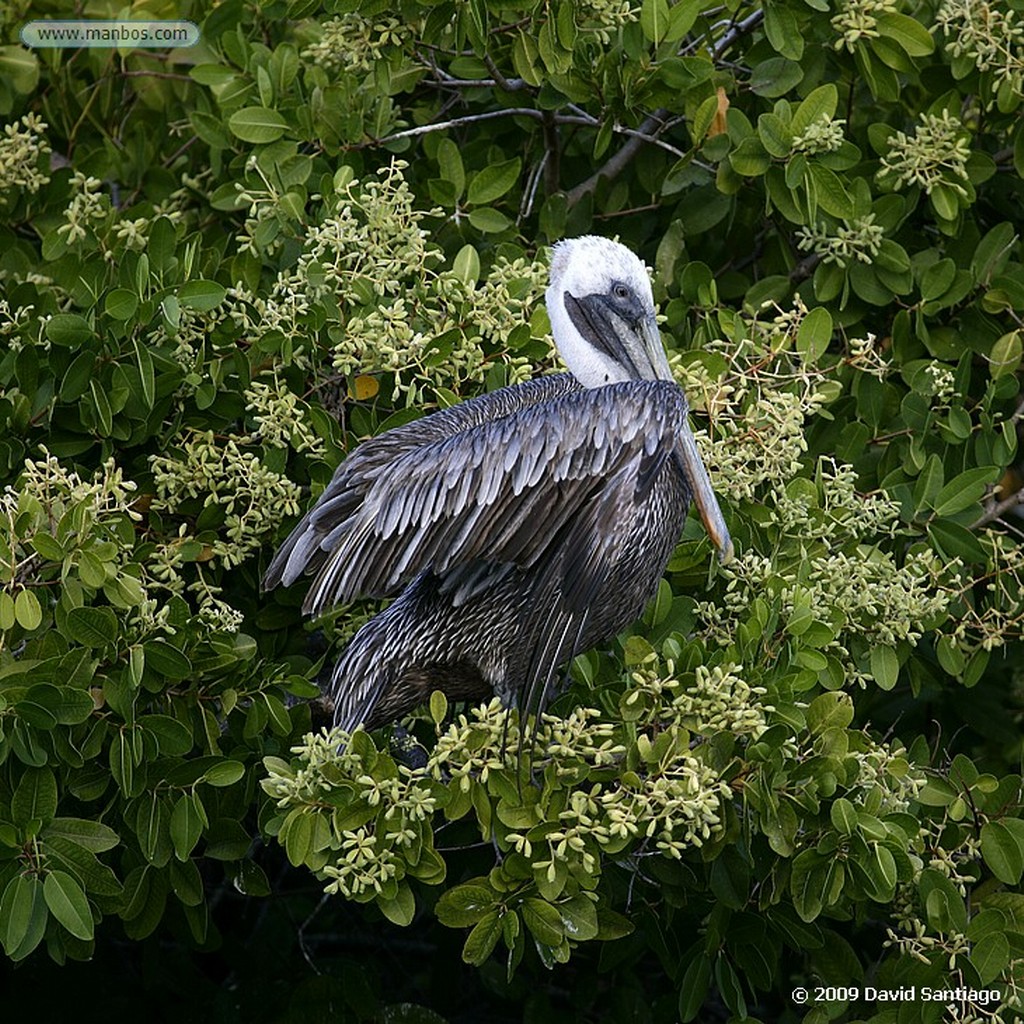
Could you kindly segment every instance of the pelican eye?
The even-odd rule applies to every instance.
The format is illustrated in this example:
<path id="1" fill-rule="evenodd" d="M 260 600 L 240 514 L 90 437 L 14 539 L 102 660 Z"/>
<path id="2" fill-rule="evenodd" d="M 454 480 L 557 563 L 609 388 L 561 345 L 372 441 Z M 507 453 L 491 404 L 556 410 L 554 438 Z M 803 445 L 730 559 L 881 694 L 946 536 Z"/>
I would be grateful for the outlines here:
<path id="1" fill-rule="evenodd" d="M 631 295 L 629 288 L 623 283 L 618 282 L 613 285 L 612 292 L 615 298 L 625 301 L 629 299 Z"/>

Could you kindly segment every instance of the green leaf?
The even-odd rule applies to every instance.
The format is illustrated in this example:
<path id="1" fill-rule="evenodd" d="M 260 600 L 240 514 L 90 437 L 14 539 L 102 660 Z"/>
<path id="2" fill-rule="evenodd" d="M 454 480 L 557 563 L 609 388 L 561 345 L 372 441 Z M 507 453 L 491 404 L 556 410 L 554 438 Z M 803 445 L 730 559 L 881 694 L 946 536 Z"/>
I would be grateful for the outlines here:
<path id="1" fill-rule="evenodd" d="M 1024 841 L 1001 821 L 989 821 L 982 827 L 980 839 L 982 856 L 985 863 L 996 877 L 1005 884 L 1017 886 L 1024 871 Z"/>
<path id="2" fill-rule="evenodd" d="M 172 646 L 169 642 L 162 639 L 147 640 L 144 649 L 147 666 L 151 667 L 157 672 L 172 680 L 179 680 L 187 678 L 192 672 L 192 666 L 190 660 L 183 653 Z"/>
<path id="3" fill-rule="evenodd" d="M 688 33 L 693 26 L 704 4 L 704 0 L 678 0 L 669 7 L 669 24 L 662 41 L 669 42 L 678 42 Z"/>
<path id="4" fill-rule="evenodd" d="M 78 348 L 95 335 L 88 321 L 79 314 L 59 313 L 54 315 L 47 321 L 44 334 L 54 345 Z"/>
<path id="5" fill-rule="evenodd" d="M 14 600 L 14 610 L 16 620 L 21 627 L 27 631 L 34 631 L 42 623 L 42 610 L 34 591 L 27 589 L 21 589 Z"/>
<path id="6" fill-rule="evenodd" d="M 823 120 L 831 119 L 834 115 L 838 104 L 838 92 L 835 85 L 831 82 L 813 89 L 803 100 L 795 112 L 790 127 L 791 138 L 803 134 L 809 126 Z"/>
<path id="7" fill-rule="evenodd" d="M 751 135 L 744 139 L 729 155 L 729 162 L 735 172 L 744 177 L 756 177 L 765 173 L 771 163 L 769 155 L 757 135 Z"/>
<path id="8" fill-rule="evenodd" d="M 832 337 L 833 323 L 831 315 L 825 307 L 816 307 L 808 312 L 801 323 L 797 332 L 796 345 L 797 350 L 803 359 L 815 365 L 827 349 Z"/>
<path id="9" fill-rule="evenodd" d="M 239 781 L 245 775 L 245 766 L 237 760 L 223 760 L 207 769 L 203 776 L 204 781 L 216 787 L 227 787 Z"/>
<path id="10" fill-rule="evenodd" d="M 965 527 L 949 519 L 936 518 L 929 523 L 927 529 L 933 544 L 939 552 L 949 558 L 959 558 L 969 563 L 986 563 L 987 553 L 975 535 Z"/>
<path id="11" fill-rule="evenodd" d="M 126 796 L 134 796 L 134 763 L 130 743 L 130 739 L 125 729 L 117 729 L 112 739 L 109 750 L 109 758 L 110 768 L 115 781 Z"/>
<path id="12" fill-rule="evenodd" d="M 856 810 L 852 802 L 845 798 L 837 798 L 833 803 L 830 809 L 830 816 L 833 826 L 841 833 L 848 836 L 852 835 L 857 826 L 858 820 Z"/>
<path id="13" fill-rule="evenodd" d="M 99 860 L 93 851 L 80 844 L 80 838 L 69 839 L 60 834 L 50 834 L 50 826 L 46 826 L 41 834 L 45 836 L 43 847 L 51 867 L 60 866 L 78 879 L 87 891 L 100 896 L 120 896 L 122 887 L 113 871 Z M 53 824 L 62 819 L 54 819 Z"/>
<path id="14" fill-rule="evenodd" d="M 884 690 L 890 690 L 894 688 L 898 679 L 900 667 L 899 660 L 894 650 L 887 646 L 875 646 L 870 653 L 870 671 L 877 684 Z"/>
<path id="15" fill-rule="evenodd" d="M 305 808 L 299 807 L 291 811 L 282 830 L 280 838 L 284 844 L 286 853 L 290 862 L 296 867 L 303 864 L 312 851 L 315 825 L 314 812 Z"/>
<path id="16" fill-rule="evenodd" d="M 171 889 L 179 900 L 187 907 L 197 907 L 203 903 L 203 882 L 196 862 L 192 860 L 181 862 L 174 860 L 169 863 L 168 872 Z"/>
<path id="17" fill-rule="evenodd" d="M 1016 373 L 1021 364 L 1024 347 L 1020 330 L 1014 330 L 1003 335 L 993 343 L 989 357 L 989 370 L 992 378 L 997 379 L 1001 377 Z"/>
<path id="18" fill-rule="evenodd" d="M 465 172 L 460 150 L 457 144 L 450 139 L 445 138 L 438 143 L 437 156 L 441 177 L 452 184 L 454 192 L 454 198 L 458 200 L 465 188 Z"/>
<path id="19" fill-rule="evenodd" d="M 94 852 L 102 852 L 113 848 L 119 844 L 121 838 L 113 829 L 97 821 L 67 817 L 54 817 L 44 826 L 40 834 L 44 840 L 59 837 Z"/>
<path id="20" fill-rule="evenodd" d="M 753 68 L 750 78 L 750 88 L 757 95 L 768 98 L 773 98 L 783 96 L 797 85 L 802 80 L 804 72 L 800 64 L 782 57 L 774 57 L 759 63 Z"/>
<path id="21" fill-rule="evenodd" d="M 846 728 L 852 722 L 854 710 L 852 700 L 847 693 L 840 691 L 833 691 L 822 694 L 811 701 L 806 710 L 806 717 L 808 728 L 817 735 L 831 728 Z"/>
<path id="22" fill-rule="evenodd" d="M 647 39 L 657 45 L 664 39 L 668 28 L 669 18 L 669 9 L 667 0 L 643 0 L 641 8 L 640 19 L 641 30 Z"/>
<path id="23" fill-rule="evenodd" d="M 498 895 L 486 886 L 473 883 L 465 883 L 443 893 L 436 905 L 435 912 L 438 919 L 445 927 L 460 928 L 477 924 L 489 913 L 498 901 Z"/>
<path id="24" fill-rule="evenodd" d="M 58 869 L 47 873 L 44 883 L 44 898 L 51 913 L 71 934 L 80 939 L 87 941 L 92 939 L 94 934 L 94 921 L 86 896 L 78 882 L 68 874 Z"/>
<path id="25" fill-rule="evenodd" d="M 79 398 L 87 391 L 95 369 L 97 359 L 96 354 L 90 351 L 85 351 L 78 354 L 67 369 L 60 386 L 60 396 L 63 401 L 70 402 Z"/>
<path id="26" fill-rule="evenodd" d="M 444 721 L 448 711 L 448 703 L 445 694 L 439 690 L 435 690 L 430 694 L 429 706 L 431 718 L 437 726 Z"/>
<path id="27" fill-rule="evenodd" d="M 793 133 L 789 125 L 774 113 L 767 112 L 760 115 L 758 119 L 758 135 L 765 149 L 771 156 L 781 159 L 788 157 L 792 149 L 793 139 Z"/>
<path id="28" fill-rule="evenodd" d="M 883 37 L 893 40 L 911 57 L 928 56 L 934 51 L 935 45 L 934 39 L 925 26 L 915 19 L 903 14 L 893 13 L 882 13 L 877 18 L 876 23 L 878 30 Z"/>
<path id="29" fill-rule="evenodd" d="M 177 297 L 182 307 L 202 311 L 207 311 L 215 308 L 223 302 L 226 296 L 226 289 L 221 285 L 213 281 L 197 279 L 185 283 L 178 289 Z"/>
<path id="30" fill-rule="evenodd" d="M 243 107 L 228 118 L 228 126 L 233 134 L 243 141 L 260 144 L 273 142 L 282 137 L 288 129 L 288 122 L 279 112 L 260 106 Z"/>
<path id="31" fill-rule="evenodd" d="M 184 793 L 179 797 L 172 811 L 170 822 L 170 833 L 175 855 L 179 861 L 186 861 L 198 842 L 206 823 L 205 813 L 196 793 Z"/>
<path id="32" fill-rule="evenodd" d="M 574 941 L 587 941 L 596 937 L 599 930 L 597 912 L 594 902 L 582 893 L 569 899 L 557 903 L 556 907 L 560 915 L 565 936 Z"/>
<path id="33" fill-rule="evenodd" d="M 156 392 L 154 363 L 146 346 L 137 339 L 133 339 L 133 344 L 140 376 L 143 398 L 147 409 L 152 409 L 155 403 Z"/>
<path id="34" fill-rule="evenodd" d="M 193 748 L 193 738 L 192 733 L 188 726 L 169 716 L 153 714 L 144 716 L 139 719 L 139 725 L 150 732 L 156 737 L 161 756 L 181 756 L 188 753 Z"/>
<path id="35" fill-rule="evenodd" d="M 508 229 L 512 223 L 510 219 L 500 211 L 487 207 L 481 207 L 470 211 L 468 220 L 473 227 L 481 232 L 495 234 L 500 233 Z"/>
<path id="36" fill-rule="evenodd" d="M 94 703 L 90 694 L 83 689 L 67 686 L 57 686 L 47 683 L 41 683 L 30 687 L 22 701 L 17 704 L 20 715 L 23 710 L 23 706 L 26 701 L 30 701 L 42 708 L 55 719 L 56 724 L 73 725 L 86 721 L 94 711 Z"/>
<path id="37" fill-rule="evenodd" d="M 1010 946 L 1006 935 L 999 932 L 993 932 L 983 936 L 974 945 L 970 953 L 970 961 L 978 972 L 982 984 L 987 984 L 996 981 L 1010 962 Z"/>
<path id="38" fill-rule="evenodd" d="M 556 908 L 545 900 L 536 898 L 527 898 L 522 905 L 522 912 L 523 922 L 537 941 L 550 946 L 558 946 L 563 940 L 565 933 L 561 916 Z"/>
<path id="39" fill-rule="evenodd" d="M 596 937 L 597 941 L 612 941 L 632 934 L 635 930 L 635 925 L 629 918 L 605 907 L 599 907 L 597 911 L 598 927 L 598 933 Z"/>
<path id="40" fill-rule="evenodd" d="M 114 319 L 122 321 L 128 320 L 135 315 L 139 303 L 138 296 L 132 291 L 122 288 L 117 288 L 108 293 L 104 302 L 105 312 Z"/>
<path id="41" fill-rule="evenodd" d="M 78 607 L 70 609 L 66 618 L 66 633 L 69 638 L 90 648 L 101 648 L 115 643 L 118 635 L 118 621 L 114 612 L 108 607 Z"/>
<path id="42" fill-rule="evenodd" d="M 811 849 L 801 853 L 793 860 L 791 872 L 790 887 L 793 897 L 793 905 L 801 919 L 806 923 L 813 921 L 823 910 L 826 885 L 828 874 L 828 861 L 817 850 Z"/>
<path id="43" fill-rule="evenodd" d="M 948 516 L 964 510 L 975 504 L 984 496 L 990 485 L 999 475 L 998 467 L 987 466 L 968 470 L 958 475 L 941 489 L 935 499 L 933 507 L 938 516 Z"/>
<path id="44" fill-rule="evenodd" d="M 58 803 L 58 794 L 56 778 L 48 767 L 26 768 L 11 800 L 11 816 L 15 825 L 24 826 L 36 818 L 46 823 L 55 816 Z"/>
<path id="45" fill-rule="evenodd" d="M 696 1019 L 704 1005 L 710 986 L 712 967 L 710 959 L 705 954 L 699 954 L 690 960 L 681 982 L 678 1007 L 680 1021 L 685 1024 Z"/>
<path id="46" fill-rule="evenodd" d="M 818 205 L 826 212 L 838 218 L 854 219 L 856 211 L 847 188 L 835 172 L 819 163 L 809 162 L 807 169 L 813 184 Z"/>
<path id="47" fill-rule="evenodd" d="M 959 199 L 957 193 L 951 188 L 939 183 L 934 185 L 929 194 L 929 199 L 938 217 L 948 221 L 954 221 L 959 211 Z"/>
<path id="48" fill-rule="evenodd" d="M 510 160 L 489 165 L 480 171 L 470 182 L 467 197 L 469 203 L 476 205 L 488 204 L 506 194 L 518 180 L 522 162 L 518 156 Z"/>
<path id="49" fill-rule="evenodd" d="M 380 896 L 377 900 L 377 904 L 386 917 L 393 923 L 402 927 L 408 926 L 413 920 L 415 913 L 415 901 L 412 891 L 406 882 L 402 882 L 399 886 L 396 896 L 391 900 Z"/>
<path id="50" fill-rule="evenodd" d="M 467 244 L 460 249 L 453 262 L 452 269 L 456 276 L 469 285 L 475 286 L 480 276 L 480 259 L 475 247 Z"/>
<path id="51" fill-rule="evenodd" d="M 31 953 L 42 940 L 48 915 L 42 882 L 34 876 L 18 874 L 9 881 L 0 900 L 0 940 L 7 955 L 14 961 L 23 959 Z"/>
<path id="52" fill-rule="evenodd" d="M 502 934 L 501 920 L 498 911 L 491 911 L 482 918 L 474 927 L 467 938 L 462 951 L 462 958 L 464 962 L 476 966 L 482 965 L 490 955 Z"/>

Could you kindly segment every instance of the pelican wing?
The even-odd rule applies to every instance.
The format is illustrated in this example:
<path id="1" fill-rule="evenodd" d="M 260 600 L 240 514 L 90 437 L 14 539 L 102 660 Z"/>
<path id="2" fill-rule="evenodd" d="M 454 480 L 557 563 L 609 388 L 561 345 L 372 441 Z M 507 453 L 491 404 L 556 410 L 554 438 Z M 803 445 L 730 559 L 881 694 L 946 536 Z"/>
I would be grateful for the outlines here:
<path id="1" fill-rule="evenodd" d="M 300 575 L 316 573 L 330 557 L 331 548 L 323 542 L 338 527 L 356 514 L 368 493 L 382 473 L 392 474 L 395 465 L 403 456 L 428 451 L 436 445 L 465 431 L 517 413 L 531 405 L 581 388 L 570 373 L 546 376 L 485 394 L 390 430 L 363 443 L 342 462 L 316 504 L 300 521 L 275 555 L 263 578 L 263 589 L 269 590 L 281 583 L 290 586 Z"/>
<path id="2" fill-rule="evenodd" d="M 682 389 L 666 381 L 628 381 L 594 389 L 569 389 L 506 411 L 491 408 L 492 418 L 467 417 L 462 426 L 442 438 L 404 435 L 403 443 L 388 450 L 388 458 L 370 453 L 364 459 L 367 468 L 341 471 L 272 564 L 267 581 L 294 579 L 305 565 L 317 573 L 304 605 L 312 613 L 361 596 L 389 596 L 427 569 L 456 589 L 456 604 L 509 566 L 527 568 L 547 558 L 549 571 L 558 571 L 565 607 L 581 611 L 600 585 L 609 554 L 621 544 L 627 502 L 641 498 L 672 451 L 687 412 Z"/>

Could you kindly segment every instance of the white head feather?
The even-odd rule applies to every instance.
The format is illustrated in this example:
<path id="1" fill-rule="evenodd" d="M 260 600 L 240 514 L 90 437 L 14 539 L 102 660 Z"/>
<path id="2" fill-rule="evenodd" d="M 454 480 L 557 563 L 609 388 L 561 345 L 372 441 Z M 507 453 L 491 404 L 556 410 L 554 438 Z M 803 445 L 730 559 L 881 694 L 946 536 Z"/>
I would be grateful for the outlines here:
<path id="1" fill-rule="evenodd" d="M 558 242 L 553 247 L 549 286 L 546 293 L 546 303 L 555 343 L 568 368 L 585 387 L 593 387 L 636 378 L 623 364 L 596 348 L 582 336 L 566 308 L 566 295 L 579 299 L 595 295 L 611 295 L 616 285 L 626 284 L 639 301 L 645 316 L 653 322 L 655 308 L 649 275 L 642 261 L 624 245 L 599 236 L 584 236 Z"/>

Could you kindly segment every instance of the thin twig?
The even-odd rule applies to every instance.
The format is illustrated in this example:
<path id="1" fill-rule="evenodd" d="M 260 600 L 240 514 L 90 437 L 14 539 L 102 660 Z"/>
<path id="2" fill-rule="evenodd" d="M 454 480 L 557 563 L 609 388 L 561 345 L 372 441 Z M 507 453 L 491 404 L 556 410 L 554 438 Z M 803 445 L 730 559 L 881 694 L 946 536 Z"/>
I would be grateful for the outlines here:
<path id="1" fill-rule="evenodd" d="M 485 64 L 498 84 L 504 91 L 511 92 L 523 90 L 529 87 L 527 82 L 521 78 L 507 79 L 501 72 L 489 54 L 485 54 L 483 58 Z"/>
<path id="2" fill-rule="evenodd" d="M 1018 491 L 1006 498 L 989 506 L 981 517 L 971 525 L 970 529 L 973 530 L 999 519 L 1007 512 L 1024 505 L 1024 486 Z"/>
<path id="3" fill-rule="evenodd" d="M 539 120 L 543 120 L 544 112 L 533 108 L 510 108 L 502 110 L 484 112 L 477 114 L 469 115 L 408 129 L 374 140 L 375 144 L 382 145 L 405 138 L 409 138 L 507 116 L 524 116 Z"/>
<path id="4" fill-rule="evenodd" d="M 189 76 L 176 73 L 141 70 L 124 70 L 118 73 L 122 77 L 147 77 L 161 79 L 166 79 L 190 82 L 193 81 Z"/>
<path id="5" fill-rule="evenodd" d="M 645 142 L 652 143 L 668 126 L 665 121 L 670 112 L 663 107 L 647 117 L 636 131 L 629 131 L 630 138 L 606 163 L 587 179 L 568 192 L 567 197 L 570 208 L 595 189 L 603 178 L 614 179 L 625 169 Z M 730 28 L 711 50 L 713 60 L 721 60 L 725 52 L 741 37 L 755 28 L 764 18 L 764 9 L 758 9 Z M 682 156 L 682 152 L 671 146 L 671 150 Z M 668 144 L 662 144 L 665 149 Z"/>

